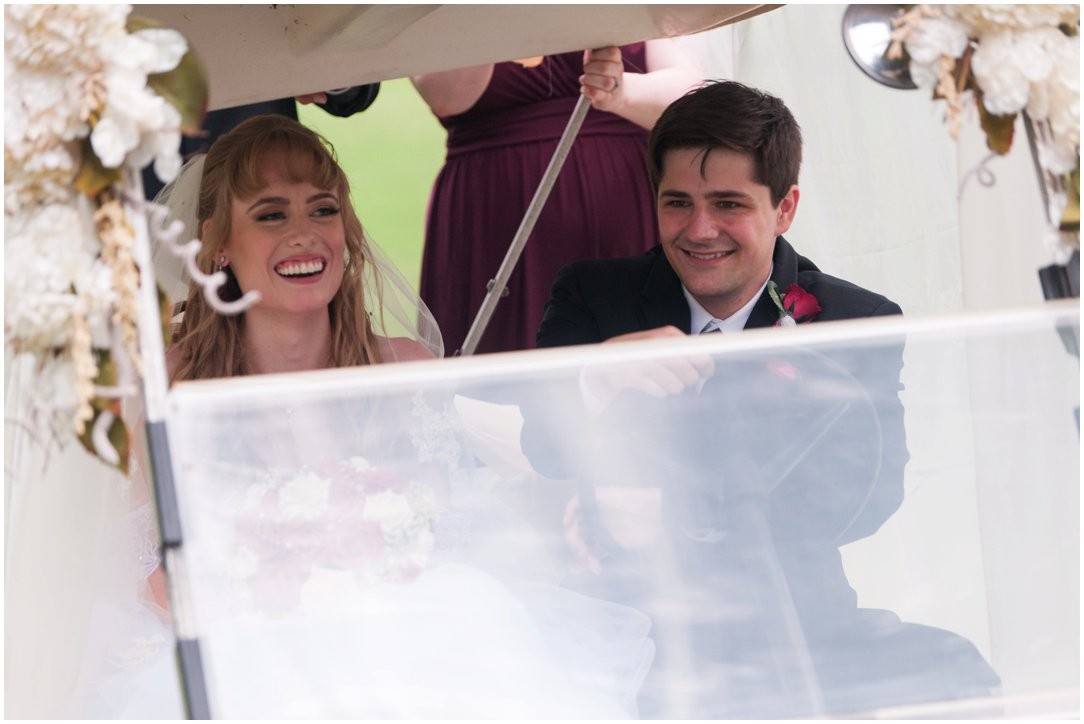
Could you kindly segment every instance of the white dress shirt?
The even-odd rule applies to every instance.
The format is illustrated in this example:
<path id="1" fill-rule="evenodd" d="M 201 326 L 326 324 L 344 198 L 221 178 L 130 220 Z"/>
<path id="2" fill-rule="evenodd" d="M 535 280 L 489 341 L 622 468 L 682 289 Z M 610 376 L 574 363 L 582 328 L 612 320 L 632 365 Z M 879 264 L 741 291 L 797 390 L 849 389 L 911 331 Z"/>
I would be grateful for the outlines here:
<path id="1" fill-rule="evenodd" d="M 739 332 L 743 330 L 756 303 L 763 293 L 771 276 L 771 269 L 768 276 L 756 294 L 741 308 L 724 320 L 716 319 L 706 310 L 699 303 L 682 284 L 682 290 L 689 306 L 691 318 L 690 334 L 698 334 L 710 331 L 715 328 L 724 333 Z"/>

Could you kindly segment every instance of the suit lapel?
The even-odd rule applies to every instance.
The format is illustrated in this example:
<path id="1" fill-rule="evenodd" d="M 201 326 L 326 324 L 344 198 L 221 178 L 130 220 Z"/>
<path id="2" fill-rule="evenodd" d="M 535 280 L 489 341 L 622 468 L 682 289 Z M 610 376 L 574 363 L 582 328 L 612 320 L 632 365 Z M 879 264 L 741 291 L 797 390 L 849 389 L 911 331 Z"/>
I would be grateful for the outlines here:
<path id="1" fill-rule="evenodd" d="M 770 280 L 775 282 L 781 293 L 791 284 L 796 283 L 798 270 L 798 256 L 791 245 L 780 235 L 776 240 L 775 248 L 773 254 L 773 269 Z M 745 329 L 761 328 L 774 326 L 779 319 L 779 312 L 766 287 L 760 298 L 755 305 L 746 324 Z"/>
<path id="2" fill-rule="evenodd" d="M 690 333 L 691 316 L 679 279 L 666 258 L 660 247 L 655 247 L 656 257 L 653 263 L 642 291 L 642 307 L 645 329 L 651 329 L 672 324 L 686 333 Z"/>

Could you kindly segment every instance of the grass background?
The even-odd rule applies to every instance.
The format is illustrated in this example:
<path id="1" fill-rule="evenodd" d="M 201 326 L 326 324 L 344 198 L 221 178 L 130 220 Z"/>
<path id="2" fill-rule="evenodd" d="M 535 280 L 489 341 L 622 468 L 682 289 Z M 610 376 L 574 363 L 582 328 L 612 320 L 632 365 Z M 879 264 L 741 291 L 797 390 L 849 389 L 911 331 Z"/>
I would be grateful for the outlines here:
<path id="1" fill-rule="evenodd" d="M 416 290 L 419 284 L 426 212 L 431 187 L 444 159 L 445 132 L 407 78 L 383 82 L 377 98 L 367 110 L 348 118 L 337 118 L 314 106 L 298 105 L 300 121 L 323 135 L 334 147 L 340 161 L 350 180 L 354 206 L 368 235 L 384 250 Z"/>

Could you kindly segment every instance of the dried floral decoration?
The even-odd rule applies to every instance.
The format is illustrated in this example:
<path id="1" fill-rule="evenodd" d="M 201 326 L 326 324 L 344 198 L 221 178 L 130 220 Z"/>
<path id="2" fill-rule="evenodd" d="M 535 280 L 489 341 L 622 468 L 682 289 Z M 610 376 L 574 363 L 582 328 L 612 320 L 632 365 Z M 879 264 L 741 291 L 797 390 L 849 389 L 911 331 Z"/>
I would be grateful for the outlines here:
<path id="1" fill-rule="evenodd" d="M 952 138 L 957 138 L 972 99 L 990 150 L 1003 155 L 1011 149 L 1017 115 L 1024 112 L 1038 140 L 1036 154 L 1047 188 L 1061 197 L 1052 219 L 1079 230 L 1079 132 L 1080 6 L 1067 4 L 915 5 L 895 19 L 892 40 L 885 56 L 893 60 L 908 58 L 911 78 L 918 87 L 932 89 L 934 99 L 945 100 L 946 119 Z"/>
<path id="2" fill-rule="evenodd" d="M 129 5 L 5 5 L 5 342 L 14 353 L 33 356 L 37 377 L 31 391 L 29 419 L 23 421 L 36 433 L 63 441 L 74 433 L 93 454 L 125 470 L 127 462 L 127 432 L 119 421 L 119 397 L 133 387 L 117 370 L 140 372 L 138 303 L 140 276 L 132 249 L 134 234 L 126 190 L 141 168 L 153 162 L 158 177 L 172 180 L 180 167 L 180 133 L 198 128 L 206 103 L 206 82 L 182 35 L 129 16 Z"/>

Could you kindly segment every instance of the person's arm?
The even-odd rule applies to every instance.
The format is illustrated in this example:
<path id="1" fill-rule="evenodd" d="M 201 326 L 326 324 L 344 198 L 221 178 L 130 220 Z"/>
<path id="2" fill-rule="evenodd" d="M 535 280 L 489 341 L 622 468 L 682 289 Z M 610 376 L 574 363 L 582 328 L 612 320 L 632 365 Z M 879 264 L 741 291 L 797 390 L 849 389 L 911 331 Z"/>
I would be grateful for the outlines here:
<path id="1" fill-rule="evenodd" d="M 649 130 L 667 106 L 688 91 L 703 82 L 702 72 L 684 50 L 670 38 L 647 41 L 647 73 L 624 73 L 620 48 L 610 47 L 586 51 L 584 57 L 584 74 L 580 77 L 583 94 L 590 99 L 594 108 L 614 113 Z"/>
<path id="2" fill-rule="evenodd" d="M 416 89 L 435 115 L 439 117 L 447 117 L 457 115 L 470 109 L 479 99 L 492 79 L 494 65 L 483 65 L 415 76 L 411 79 Z"/>

